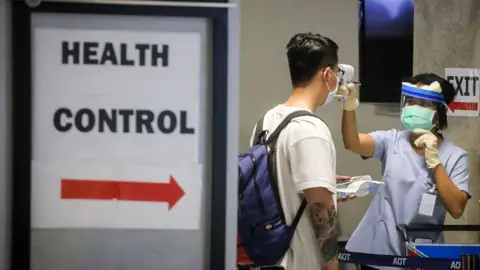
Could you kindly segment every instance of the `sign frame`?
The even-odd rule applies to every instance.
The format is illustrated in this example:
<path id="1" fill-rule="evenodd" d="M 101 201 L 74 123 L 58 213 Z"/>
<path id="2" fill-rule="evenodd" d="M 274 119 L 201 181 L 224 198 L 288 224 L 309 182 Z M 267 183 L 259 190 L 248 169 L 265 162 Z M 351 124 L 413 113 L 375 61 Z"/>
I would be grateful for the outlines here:
<path id="1" fill-rule="evenodd" d="M 446 116 L 459 117 L 480 117 L 480 112 L 479 108 L 480 100 L 480 89 L 475 86 L 480 86 L 479 79 L 480 79 L 479 74 L 476 68 L 450 67 L 452 68 L 445 68 L 444 75 L 445 79 L 453 85 L 455 90 L 455 95 L 452 101 L 448 104 L 449 110 Z M 470 95 L 471 92 L 474 95 Z"/>
<path id="2" fill-rule="evenodd" d="M 194 6 L 154 6 L 107 4 L 98 4 L 86 1 L 82 3 L 42 2 L 38 7 L 32 8 L 22 1 L 13 1 L 12 28 L 12 68 L 13 72 L 12 81 L 12 121 L 12 137 L 13 145 L 12 154 L 12 171 L 13 175 L 12 194 L 10 261 L 10 269 L 31 269 L 31 168 L 32 146 L 32 74 L 32 27 L 31 22 L 32 14 L 37 13 L 88 14 L 149 16 L 186 17 L 205 18 L 211 20 L 212 30 L 212 49 L 211 53 L 212 65 L 211 75 L 212 95 L 212 107 L 211 120 L 212 125 L 211 140 L 211 184 L 209 210 L 210 214 L 209 223 L 209 264 L 211 270 L 224 270 L 226 262 L 226 236 L 227 214 L 227 180 L 229 175 L 227 170 L 228 148 L 227 142 L 228 128 L 229 83 L 228 78 L 229 32 L 229 12 L 228 8 Z M 197 1 L 202 2 L 228 2 L 216 0 L 217 1 Z M 215 213 L 214 219 L 211 213 Z"/>

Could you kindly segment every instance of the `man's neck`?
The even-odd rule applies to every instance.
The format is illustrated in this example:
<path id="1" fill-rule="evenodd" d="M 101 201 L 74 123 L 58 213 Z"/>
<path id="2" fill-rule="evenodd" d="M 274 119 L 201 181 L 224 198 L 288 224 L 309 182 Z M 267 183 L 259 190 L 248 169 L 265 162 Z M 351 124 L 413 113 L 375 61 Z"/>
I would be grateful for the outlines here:
<path id="1" fill-rule="evenodd" d="M 307 88 L 297 88 L 292 91 L 292 93 L 288 99 L 284 104 L 285 106 L 290 107 L 294 107 L 303 108 L 309 110 L 309 111 L 314 113 L 318 107 L 319 105 L 318 97 L 312 95 L 313 91 L 312 91 Z"/>

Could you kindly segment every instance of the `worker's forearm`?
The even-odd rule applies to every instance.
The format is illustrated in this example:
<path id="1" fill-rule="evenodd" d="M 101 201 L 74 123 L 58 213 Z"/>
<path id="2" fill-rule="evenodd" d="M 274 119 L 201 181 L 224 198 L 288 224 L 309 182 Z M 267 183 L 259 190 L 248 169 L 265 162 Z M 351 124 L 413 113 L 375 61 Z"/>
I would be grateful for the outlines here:
<path id="1" fill-rule="evenodd" d="M 317 203 L 310 205 L 310 211 L 313 224 L 314 233 L 318 244 L 320 248 L 321 255 L 325 261 L 329 261 L 335 258 L 337 254 L 338 250 L 337 233 L 337 223 L 338 221 L 337 212 L 332 198 L 331 202 L 323 204 Z"/>
<path id="2" fill-rule="evenodd" d="M 463 213 L 465 205 L 464 204 L 466 194 L 463 193 L 453 182 L 449 177 L 446 172 L 442 164 L 439 164 L 432 170 L 435 181 L 436 186 L 439 194 L 439 197 L 446 209 L 454 218 L 459 218 Z"/>
<path id="3" fill-rule="evenodd" d="M 359 144 L 359 139 L 357 127 L 355 111 L 348 111 L 344 110 L 343 112 L 342 121 L 342 135 L 345 148 L 350 149 L 355 146 Z"/>

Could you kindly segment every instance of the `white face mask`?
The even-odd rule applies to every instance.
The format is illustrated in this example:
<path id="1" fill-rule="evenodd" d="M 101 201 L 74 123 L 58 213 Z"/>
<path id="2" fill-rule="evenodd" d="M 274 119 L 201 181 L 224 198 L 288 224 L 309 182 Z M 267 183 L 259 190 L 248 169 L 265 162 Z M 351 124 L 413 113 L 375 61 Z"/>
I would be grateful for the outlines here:
<path id="1" fill-rule="evenodd" d="M 329 93 L 324 103 L 325 104 L 329 104 L 334 98 L 337 93 L 339 87 L 340 79 L 336 74 L 335 75 L 331 69 L 330 72 L 335 76 L 337 81 L 335 89 L 332 92 L 330 89 L 327 82 L 326 83 L 327 87 L 329 91 Z"/>

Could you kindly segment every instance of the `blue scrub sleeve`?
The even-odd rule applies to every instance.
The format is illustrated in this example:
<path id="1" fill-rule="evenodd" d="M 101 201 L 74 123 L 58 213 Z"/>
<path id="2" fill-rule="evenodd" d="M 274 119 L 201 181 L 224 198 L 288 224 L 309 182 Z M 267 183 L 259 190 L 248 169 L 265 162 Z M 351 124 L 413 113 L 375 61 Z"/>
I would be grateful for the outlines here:
<path id="1" fill-rule="evenodd" d="M 387 152 L 389 147 L 390 143 L 395 135 L 395 130 L 391 129 L 393 130 L 374 131 L 368 134 L 373 137 L 373 138 L 375 142 L 375 149 L 374 153 L 372 157 L 378 159 L 382 160 Z"/>
<path id="2" fill-rule="evenodd" d="M 467 154 L 462 154 L 459 158 L 452 170 L 451 175 L 450 173 L 450 178 L 455 184 L 459 189 L 467 193 L 469 199 L 472 197 L 469 193 L 469 188 L 468 181 L 469 177 L 468 162 Z"/>

